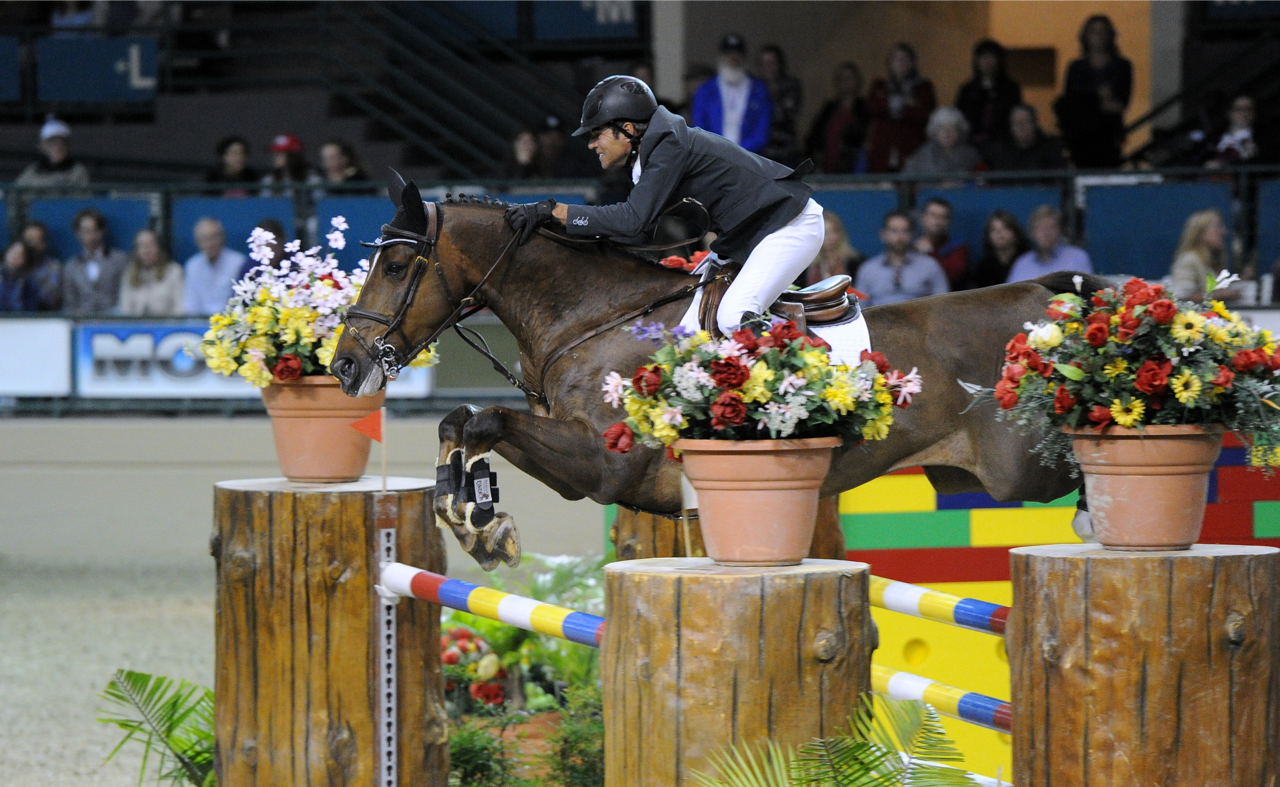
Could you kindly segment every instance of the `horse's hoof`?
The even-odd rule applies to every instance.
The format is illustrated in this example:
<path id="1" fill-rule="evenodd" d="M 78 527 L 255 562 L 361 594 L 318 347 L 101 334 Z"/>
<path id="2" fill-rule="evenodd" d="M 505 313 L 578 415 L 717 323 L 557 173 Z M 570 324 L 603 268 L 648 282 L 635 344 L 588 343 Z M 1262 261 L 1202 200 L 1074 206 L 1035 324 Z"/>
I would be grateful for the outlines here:
<path id="1" fill-rule="evenodd" d="M 1076 535 L 1085 543 L 1097 543 L 1096 535 L 1094 531 L 1090 512 L 1085 510 L 1077 510 L 1071 522 L 1071 526 Z"/>
<path id="2" fill-rule="evenodd" d="M 521 549 L 518 530 L 509 514 L 499 512 L 492 523 L 482 532 L 485 548 L 499 556 L 509 567 L 515 568 L 520 564 L 521 556 Z"/>
<path id="3" fill-rule="evenodd" d="M 492 572 L 501 562 L 499 558 L 491 553 L 484 552 L 479 549 L 470 553 L 476 561 L 479 566 L 486 572 Z"/>

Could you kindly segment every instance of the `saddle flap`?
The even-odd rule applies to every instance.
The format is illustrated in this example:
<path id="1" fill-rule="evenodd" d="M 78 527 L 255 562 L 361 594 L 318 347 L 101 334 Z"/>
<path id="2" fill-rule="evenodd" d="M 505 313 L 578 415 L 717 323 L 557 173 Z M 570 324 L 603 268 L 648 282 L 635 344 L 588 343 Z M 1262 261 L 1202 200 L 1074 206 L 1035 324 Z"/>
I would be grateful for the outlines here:
<path id="1" fill-rule="evenodd" d="M 827 278 L 813 285 L 800 289 L 783 292 L 779 297 L 780 301 L 802 304 L 806 306 L 831 304 L 841 300 L 852 283 L 851 277 L 846 274 L 839 274 Z"/>

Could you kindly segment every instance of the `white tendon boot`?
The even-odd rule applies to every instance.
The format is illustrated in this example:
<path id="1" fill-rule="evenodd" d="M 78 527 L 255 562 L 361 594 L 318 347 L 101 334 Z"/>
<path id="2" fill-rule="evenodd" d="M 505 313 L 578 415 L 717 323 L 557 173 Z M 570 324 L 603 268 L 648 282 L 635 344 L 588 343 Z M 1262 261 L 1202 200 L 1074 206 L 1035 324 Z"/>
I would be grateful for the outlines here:
<path id="1" fill-rule="evenodd" d="M 1096 543 L 1096 538 L 1092 523 L 1091 514 L 1086 510 L 1079 510 L 1078 508 L 1072 520 L 1071 526 L 1076 535 L 1085 543 Z"/>

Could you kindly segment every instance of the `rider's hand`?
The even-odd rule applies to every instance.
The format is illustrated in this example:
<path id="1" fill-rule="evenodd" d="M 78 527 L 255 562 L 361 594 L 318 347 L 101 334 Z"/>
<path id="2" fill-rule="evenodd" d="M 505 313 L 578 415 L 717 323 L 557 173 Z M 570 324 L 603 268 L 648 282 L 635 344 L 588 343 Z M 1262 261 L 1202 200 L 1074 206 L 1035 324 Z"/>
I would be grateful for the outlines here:
<path id="1" fill-rule="evenodd" d="M 556 203 L 554 199 L 549 199 L 540 202 L 515 205 L 510 206 L 507 210 L 505 216 L 507 222 L 517 234 L 521 245 L 528 241 L 536 229 L 552 221 Z"/>

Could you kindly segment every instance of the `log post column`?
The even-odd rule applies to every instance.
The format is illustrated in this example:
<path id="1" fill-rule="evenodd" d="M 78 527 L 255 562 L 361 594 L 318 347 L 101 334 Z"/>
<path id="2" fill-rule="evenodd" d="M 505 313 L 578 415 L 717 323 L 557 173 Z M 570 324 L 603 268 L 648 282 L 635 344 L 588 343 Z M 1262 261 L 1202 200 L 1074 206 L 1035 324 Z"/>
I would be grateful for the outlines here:
<path id="1" fill-rule="evenodd" d="M 1124 785 L 1267 787 L 1275 782 L 1280 741 L 1280 551 L 1269 547 L 1198 545 L 1187 551 L 1140 553 L 1108 551 L 1096 545 L 1056 545 L 1012 549 L 1013 606 L 1005 639 L 1012 676 L 1014 784 L 1050 787 Z"/>
<path id="2" fill-rule="evenodd" d="M 759 743 L 768 738 L 793 746 L 844 728 L 862 693 L 870 690 L 870 659 L 874 638 L 868 600 L 869 567 L 863 563 L 808 559 L 798 566 L 761 568 L 722 567 L 705 558 L 664 558 L 618 562 L 605 567 L 607 623 L 602 649 L 602 678 L 604 698 L 606 787 L 671 787 L 694 784 L 693 770 L 710 771 L 707 756 L 731 743 Z"/>
<path id="3" fill-rule="evenodd" d="M 380 531 L 394 529 L 396 560 L 440 573 L 445 572 L 445 551 L 431 510 L 431 480 L 388 478 L 388 492 L 380 493 L 380 480 L 367 477 L 351 484 L 297 484 L 278 479 L 223 482 L 215 487 L 215 526 L 210 548 L 217 563 L 215 709 L 217 783 L 237 787 L 420 787 L 447 785 L 448 747 L 439 654 L 439 606 L 422 601 L 401 602 L 394 609 L 394 692 L 379 684 L 380 660 L 388 657 L 386 632 L 381 632 L 383 605 L 373 588 L 379 577 L 378 563 L 387 546 Z M 395 702 L 394 757 L 387 757 L 386 702 Z"/>

